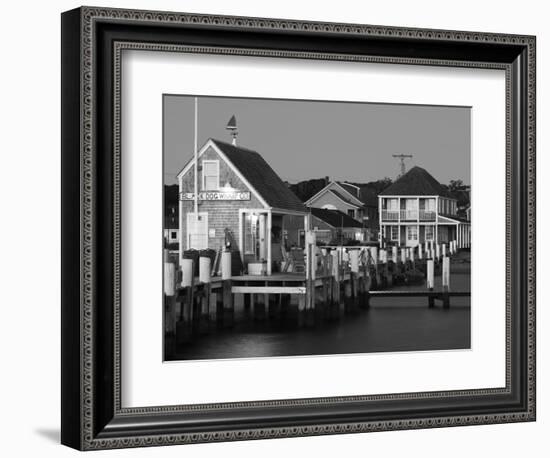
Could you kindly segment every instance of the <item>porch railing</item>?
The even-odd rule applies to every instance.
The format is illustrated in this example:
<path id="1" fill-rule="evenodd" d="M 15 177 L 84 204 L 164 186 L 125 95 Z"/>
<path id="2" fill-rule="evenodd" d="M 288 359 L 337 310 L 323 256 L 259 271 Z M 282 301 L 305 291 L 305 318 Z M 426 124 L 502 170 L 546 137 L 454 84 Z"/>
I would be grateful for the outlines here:
<path id="1" fill-rule="evenodd" d="M 399 219 L 399 211 L 395 210 L 382 210 L 382 220 L 387 221 L 398 221 Z"/>
<path id="2" fill-rule="evenodd" d="M 417 220 L 418 218 L 418 211 L 416 210 L 401 210 L 400 213 L 400 219 L 405 221 L 410 220 Z"/>
<path id="3" fill-rule="evenodd" d="M 436 217 L 436 212 L 434 211 L 420 210 L 419 215 L 421 221 L 435 221 Z"/>
<path id="4" fill-rule="evenodd" d="M 436 211 L 418 210 L 414 209 L 412 210 L 382 210 L 382 221 L 414 221 L 418 220 L 423 221 L 436 221 Z"/>

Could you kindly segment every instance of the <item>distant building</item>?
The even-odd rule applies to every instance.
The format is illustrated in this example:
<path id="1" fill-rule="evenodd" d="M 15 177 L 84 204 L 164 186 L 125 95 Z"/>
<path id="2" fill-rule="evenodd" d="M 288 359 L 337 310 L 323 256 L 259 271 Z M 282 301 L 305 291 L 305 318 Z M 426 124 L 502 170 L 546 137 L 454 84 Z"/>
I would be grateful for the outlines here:
<path id="1" fill-rule="evenodd" d="M 164 233 L 165 245 L 166 247 L 174 250 L 179 248 L 179 222 L 178 189 L 178 185 L 164 185 Z"/>
<path id="2" fill-rule="evenodd" d="M 366 238 L 376 238 L 378 227 L 378 204 L 376 195 L 374 191 L 367 187 L 362 187 L 346 182 L 331 181 L 321 190 L 304 203 L 311 208 L 317 208 L 331 210 L 337 210 L 356 220 L 366 231 Z"/>
<path id="3" fill-rule="evenodd" d="M 465 219 L 459 218 L 457 214 L 457 200 L 431 175 L 424 168 L 414 167 L 379 194 L 379 201 L 380 241 L 381 245 L 395 244 L 401 246 L 416 246 L 420 243 L 432 240 L 438 243 L 445 243 L 453 240 L 457 240 L 459 248 L 470 248 L 470 222 Z"/>
<path id="4" fill-rule="evenodd" d="M 268 275 L 274 263 L 281 260 L 282 247 L 289 248 L 300 244 L 301 231 L 309 228 L 309 215 L 305 206 L 280 178 L 259 153 L 245 148 L 209 138 L 198 152 L 198 216 L 194 212 L 194 157 L 189 161 L 177 176 L 179 188 L 180 242 L 180 257 L 187 249 L 222 249 L 228 243 L 240 252 L 241 258 L 245 266 L 250 262 L 266 262 Z"/>
<path id="5" fill-rule="evenodd" d="M 469 204 L 468 206 L 464 211 L 465 218 L 467 221 L 471 221 L 471 207 Z"/>
<path id="6" fill-rule="evenodd" d="M 310 208 L 312 217 L 311 220 L 311 229 L 315 232 L 317 241 L 324 244 L 335 243 L 346 243 L 350 241 L 364 241 L 366 230 L 363 225 L 353 218 L 338 210 L 315 208 Z"/>

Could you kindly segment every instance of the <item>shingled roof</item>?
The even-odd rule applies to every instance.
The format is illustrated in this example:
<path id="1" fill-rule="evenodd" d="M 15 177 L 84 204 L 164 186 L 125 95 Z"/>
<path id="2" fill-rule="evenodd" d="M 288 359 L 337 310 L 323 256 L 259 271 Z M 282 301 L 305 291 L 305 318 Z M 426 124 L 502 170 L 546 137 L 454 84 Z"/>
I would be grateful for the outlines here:
<path id="1" fill-rule="evenodd" d="M 358 228 L 362 228 L 361 223 L 356 220 L 348 215 L 338 210 L 327 209 L 317 208 L 310 208 L 312 215 L 313 215 L 331 226 L 337 228 L 344 227 L 348 228 L 351 227 Z"/>
<path id="2" fill-rule="evenodd" d="M 378 207 L 378 196 L 375 190 L 369 187 L 365 186 L 364 186 L 360 188 L 360 198 L 364 203 L 365 206 L 376 207 Z"/>
<path id="3" fill-rule="evenodd" d="M 244 177 L 271 207 L 279 209 L 290 210 L 302 212 L 307 212 L 306 208 L 299 198 L 293 193 L 277 174 L 263 158 L 260 154 L 255 151 L 223 142 L 212 138 L 212 142 L 221 150 Z"/>
<path id="4" fill-rule="evenodd" d="M 333 189 L 330 189 L 329 192 L 333 194 L 341 200 L 348 204 L 349 205 L 358 208 L 361 206 L 352 201 L 344 195 L 341 193 Z"/>
<path id="5" fill-rule="evenodd" d="M 440 196 L 449 197 L 449 193 L 431 174 L 421 167 L 415 166 L 402 176 L 386 189 L 379 194 L 383 196 L 397 196 L 401 195 L 420 196 Z"/>

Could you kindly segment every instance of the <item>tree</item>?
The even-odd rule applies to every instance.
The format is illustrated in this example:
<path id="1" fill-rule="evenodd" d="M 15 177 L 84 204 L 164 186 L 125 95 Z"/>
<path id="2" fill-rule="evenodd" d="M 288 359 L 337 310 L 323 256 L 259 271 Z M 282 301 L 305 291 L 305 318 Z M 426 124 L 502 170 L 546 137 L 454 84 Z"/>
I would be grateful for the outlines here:
<path id="1" fill-rule="evenodd" d="M 460 179 L 456 179 L 458 180 L 450 180 L 448 187 L 449 191 L 453 192 L 460 191 L 464 190 L 464 184 L 462 180 Z"/>

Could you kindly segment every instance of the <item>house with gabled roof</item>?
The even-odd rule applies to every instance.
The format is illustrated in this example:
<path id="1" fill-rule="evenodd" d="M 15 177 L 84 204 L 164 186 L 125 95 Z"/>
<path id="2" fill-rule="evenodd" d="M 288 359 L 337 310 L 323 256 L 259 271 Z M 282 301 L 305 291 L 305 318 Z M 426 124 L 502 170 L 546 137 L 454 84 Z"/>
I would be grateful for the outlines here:
<path id="1" fill-rule="evenodd" d="M 459 217 L 457 213 L 457 200 L 431 174 L 421 167 L 416 166 L 412 168 L 379 194 L 379 208 L 380 242 L 382 247 L 391 244 L 414 247 L 427 241 L 433 241 L 437 243 L 445 243 L 456 240 L 459 248 L 470 248 L 470 222 Z"/>
<path id="2" fill-rule="evenodd" d="M 329 181 L 325 187 L 305 202 L 305 205 L 310 208 L 316 208 L 339 211 L 356 220 L 370 235 L 375 236 L 378 228 L 378 204 L 376 195 L 370 188 L 363 186 L 359 186 L 348 182 L 334 181 Z"/>
<path id="3" fill-rule="evenodd" d="M 238 250 L 245 266 L 249 262 L 265 262 L 269 275 L 275 260 L 279 259 L 282 246 L 290 247 L 299 245 L 301 232 L 309 229 L 309 214 L 303 203 L 288 187 L 258 152 L 214 139 L 208 139 L 197 153 L 198 187 L 197 199 L 198 213 L 194 212 L 195 198 L 195 158 L 191 158 L 177 176 L 179 191 L 180 239 L 180 257 L 189 249 L 209 249 L 219 250 L 231 244 L 231 248 Z"/>
<path id="4" fill-rule="evenodd" d="M 317 241 L 326 244 L 335 243 L 342 244 L 351 241 L 362 241 L 364 238 L 364 233 L 365 229 L 362 224 L 350 216 L 338 210 L 326 209 L 310 207 L 311 217 L 311 229 L 315 232 Z"/>

